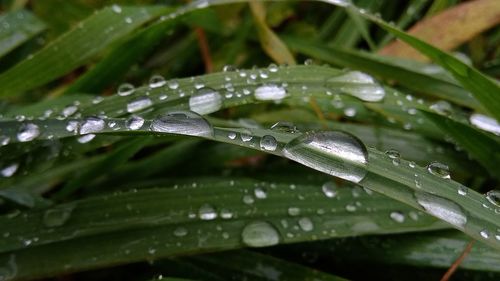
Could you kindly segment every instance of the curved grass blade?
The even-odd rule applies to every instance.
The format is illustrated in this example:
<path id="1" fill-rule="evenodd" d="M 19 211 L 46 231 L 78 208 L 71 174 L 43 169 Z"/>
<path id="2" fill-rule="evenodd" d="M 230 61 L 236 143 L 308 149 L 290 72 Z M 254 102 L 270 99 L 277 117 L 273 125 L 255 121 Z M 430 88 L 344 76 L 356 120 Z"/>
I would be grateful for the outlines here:
<path id="1" fill-rule="evenodd" d="M 96 54 L 118 40 L 123 38 L 142 25 L 164 13 L 167 9 L 159 7 L 124 7 L 114 8 L 108 7 L 99 11 L 82 22 L 75 28 L 62 35 L 47 46 L 35 54 L 31 59 L 23 61 L 0 75 L 0 96 L 13 96 L 42 85 L 63 75 L 85 63 Z M 107 26 L 103 33 L 102 26 Z"/>
<path id="2" fill-rule="evenodd" d="M 91 198 L 56 206 L 50 209 L 0 217 L 4 239 L 0 240 L 0 260 L 8 267 L 10 260 L 15 259 L 17 271 L 16 278 L 31 278 L 56 275 L 62 273 L 167 256 L 182 255 L 252 246 L 307 241 L 313 237 L 320 239 L 375 233 L 391 233 L 447 227 L 429 216 L 416 212 L 411 216 L 415 218 L 399 222 L 391 219 L 391 213 L 397 212 L 403 216 L 415 211 L 405 205 L 383 196 L 367 193 L 361 189 L 337 188 L 334 183 L 329 183 L 330 195 L 326 196 L 321 186 L 257 181 L 240 179 L 228 180 L 205 180 L 201 179 L 180 184 L 175 188 L 150 189 Z M 251 237 L 246 237 L 249 227 L 257 223 L 268 224 L 279 237 L 270 244 L 255 244 Z M 351 210 L 350 204 L 357 207 L 355 211 Z M 44 264 L 37 262 L 43 256 Z"/>
<path id="3" fill-rule="evenodd" d="M 43 31 L 46 27 L 46 25 L 34 15 L 30 12 L 26 10 L 15 10 L 17 11 L 8 12 L 0 15 L 0 37 L 0 58 L 8 53 L 15 48 L 19 46 Z"/>

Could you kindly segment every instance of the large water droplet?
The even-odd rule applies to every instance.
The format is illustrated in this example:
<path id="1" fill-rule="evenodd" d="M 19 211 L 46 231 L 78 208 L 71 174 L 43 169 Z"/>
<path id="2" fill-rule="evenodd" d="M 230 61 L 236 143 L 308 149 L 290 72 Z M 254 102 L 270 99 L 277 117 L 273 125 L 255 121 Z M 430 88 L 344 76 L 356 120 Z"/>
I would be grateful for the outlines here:
<path id="1" fill-rule="evenodd" d="M 449 169 L 447 165 L 437 162 L 431 162 L 427 167 L 428 172 L 434 175 L 445 179 L 451 179 Z"/>
<path id="2" fill-rule="evenodd" d="M 491 203 L 497 207 L 500 207 L 500 191 L 496 190 L 491 190 L 486 193 L 486 199 Z"/>
<path id="3" fill-rule="evenodd" d="M 190 97 L 189 102 L 189 106 L 190 110 L 203 115 L 212 113 L 218 111 L 222 106 L 222 97 L 219 92 L 213 89 L 208 87 L 204 87 L 196 91 L 196 93 Z"/>
<path id="4" fill-rule="evenodd" d="M 382 100 L 385 96 L 385 92 L 384 88 L 379 85 L 371 76 L 362 72 L 356 71 L 351 71 L 344 74 L 328 79 L 327 83 L 329 87 L 340 86 L 341 91 L 342 91 L 358 98 L 364 101 L 373 102 Z"/>
<path id="5" fill-rule="evenodd" d="M 80 134 L 86 134 L 99 132 L 103 130 L 105 126 L 105 121 L 98 117 L 87 117 L 83 123 L 80 128 Z"/>
<path id="6" fill-rule="evenodd" d="M 277 147 L 278 144 L 276 140 L 273 136 L 267 135 L 266 135 L 262 137 L 260 141 L 260 145 L 261 149 L 269 151 L 275 151 Z"/>
<path id="7" fill-rule="evenodd" d="M 140 97 L 131 101 L 127 104 L 127 112 L 132 113 L 140 111 L 151 106 L 152 104 L 152 102 L 150 98 L 146 97 Z"/>
<path id="8" fill-rule="evenodd" d="M 194 112 L 184 111 L 173 111 L 160 116 L 153 120 L 151 124 L 151 130 L 157 132 L 177 134 L 187 135 L 194 136 L 204 136 L 209 137 L 213 135 L 213 129 L 211 125 L 202 117 Z"/>
<path id="9" fill-rule="evenodd" d="M 143 118 L 139 116 L 131 116 L 131 117 L 127 119 L 126 124 L 127 128 L 131 130 L 136 130 L 140 129 L 143 125 L 145 121 L 144 118 Z"/>
<path id="10" fill-rule="evenodd" d="M 21 125 L 17 133 L 17 139 L 21 142 L 26 142 L 31 141 L 38 137 L 40 133 L 39 127 L 35 124 L 31 123 L 27 123 Z"/>
<path id="11" fill-rule="evenodd" d="M 203 204 L 199 209 L 198 214 L 201 220 L 212 220 L 216 218 L 217 217 L 217 213 L 215 209 L 211 205 L 207 204 Z"/>
<path id="12" fill-rule="evenodd" d="M 255 90 L 254 95 L 255 99 L 264 101 L 273 100 L 280 100 L 284 98 L 285 98 L 286 94 L 287 94 L 285 88 L 274 84 L 267 84 L 269 85 L 264 85 L 259 87 Z"/>
<path id="13" fill-rule="evenodd" d="M 248 224 L 243 228 L 242 235 L 242 240 L 244 244 L 250 247 L 263 247 L 270 246 L 278 244 L 280 240 L 280 236 L 278 232 L 274 226 L 267 222 L 261 221 L 256 221 Z"/>
<path id="14" fill-rule="evenodd" d="M 420 192 L 416 192 L 415 196 L 418 203 L 421 206 L 430 214 L 459 228 L 463 228 L 467 222 L 467 218 L 459 205 L 447 199 L 433 195 L 425 193 Z"/>
<path id="15" fill-rule="evenodd" d="M 43 224 L 47 227 L 54 227 L 61 226 L 66 222 L 68 221 L 74 208 L 74 205 L 63 205 L 65 206 L 60 206 L 50 209 L 46 210 L 43 215 Z"/>
<path id="16" fill-rule="evenodd" d="M 353 182 L 358 183 L 366 176 L 367 172 L 366 168 L 368 155 L 367 150 L 363 143 L 355 137 L 347 133 L 339 131 L 328 131 L 324 132 L 314 132 L 305 134 L 296 138 L 287 144 L 283 151 L 285 156 L 290 159 L 319 171 Z"/>
<path id="17" fill-rule="evenodd" d="M 482 129 L 482 130 L 490 132 L 496 135 L 500 135 L 500 125 L 495 119 L 488 116 L 482 114 L 474 113 L 469 118 L 470 123 L 478 128 Z"/>

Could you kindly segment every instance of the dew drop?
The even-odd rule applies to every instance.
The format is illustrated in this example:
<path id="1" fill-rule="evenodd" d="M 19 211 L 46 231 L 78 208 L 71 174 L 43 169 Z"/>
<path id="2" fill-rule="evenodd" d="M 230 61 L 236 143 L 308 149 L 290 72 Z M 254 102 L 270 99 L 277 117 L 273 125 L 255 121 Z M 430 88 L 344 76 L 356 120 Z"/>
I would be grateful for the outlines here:
<path id="1" fill-rule="evenodd" d="M 105 126 L 105 124 L 104 120 L 98 117 L 87 117 L 83 123 L 80 128 L 80 132 L 79 133 L 83 135 L 86 134 L 94 133 L 99 132 L 103 130 Z"/>
<path id="2" fill-rule="evenodd" d="M 484 229 L 480 231 L 480 236 L 484 238 L 484 239 L 488 239 L 490 236 L 489 231 L 485 229 Z"/>
<path id="3" fill-rule="evenodd" d="M 451 115 L 452 111 L 452 107 L 450 103 L 446 101 L 439 101 L 435 103 L 434 103 L 428 107 L 431 109 L 431 110 L 439 114 L 447 116 Z"/>
<path id="4" fill-rule="evenodd" d="M 298 222 L 299 226 L 303 231 L 308 232 L 312 231 L 314 228 L 313 222 L 309 218 L 305 217 L 304 217 L 300 219 L 299 220 Z"/>
<path id="5" fill-rule="evenodd" d="M 31 141 L 35 139 L 40 135 L 40 131 L 38 126 L 35 124 L 31 123 L 27 123 L 21 125 L 17 133 L 17 139 L 21 142 L 26 142 Z"/>
<path id="6" fill-rule="evenodd" d="M 274 226 L 267 222 L 261 221 L 256 221 L 248 224 L 243 228 L 241 236 L 244 244 L 250 247 L 264 247 L 276 245 L 280 242 L 280 236 L 278 232 Z"/>
<path id="7" fill-rule="evenodd" d="M 285 98 L 286 94 L 287 94 L 285 88 L 274 84 L 267 84 L 269 85 L 264 85 L 259 87 L 255 90 L 254 95 L 255 99 L 263 101 L 274 100 L 280 100 L 284 98 Z"/>
<path id="8" fill-rule="evenodd" d="M 299 209 L 301 208 L 295 207 L 289 207 L 287 211 L 288 215 L 292 216 L 296 216 L 300 215 L 301 210 Z"/>
<path id="9" fill-rule="evenodd" d="M 284 121 L 279 121 L 271 126 L 270 129 L 274 131 L 293 134 L 298 132 L 297 128 L 293 123 Z"/>
<path id="10" fill-rule="evenodd" d="M 464 186 L 463 187 L 462 185 L 458 187 L 457 192 L 458 194 L 463 196 L 467 195 L 468 191 L 468 188 Z"/>
<path id="11" fill-rule="evenodd" d="M 277 147 L 278 144 L 276 140 L 273 136 L 267 135 L 266 135 L 262 137 L 260 141 L 260 148 L 264 150 L 271 151 L 275 151 Z"/>
<path id="12" fill-rule="evenodd" d="M 367 172 L 366 168 L 368 155 L 367 150 L 363 143 L 355 137 L 347 133 L 339 131 L 326 131 L 322 132 L 317 132 L 307 133 L 296 138 L 287 144 L 284 149 L 284 154 L 287 158 L 319 171 L 353 182 L 358 183 L 366 176 Z"/>
<path id="13" fill-rule="evenodd" d="M 91 141 L 95 138 L 96 135 L 94 134 L 87 134 L 77 138 L 77 141 L 82 144 L 87 143 Z"/>
<path id="14" fill-rule="evenodd" d="M 71 216 L 73 210 L 75 206 L 73 205 L 63 205 L 65 206 L 60 206 L 50 209 L 46 210 L 43 215 L 43 224 L 47 227 L 56 227 L 61 226 L 68 221 Z"/>
<path id="15" fill-rule="evenodd" d="M 179 87 L 179 83 L 178 81 L 174 79 L 175 80 L 170 80 L 167 82 L 167 86 L 171 89 L 174 90 L 178 88 Z"/>
<path id="16" fill-rule="evenodd" d="M 489 202 L 497 207 L 500 207 L 500 191 L 496 190 L 491 190 L 486 193 L 486 198 Z"/>
<path id="17" fill-rule="evenodd" d="M 467 217 L 463 212 L 460 206 L 453 202 L 447 199 L 433 195 L 425 193 L 420 192 L 416 192 L 415 196 L 419 205 L 423 207 L 428 213 L 457 227 L 462 228 L 464 227 L 467 221 Z"/>
<path id="18" fill-rule="evenodd" d="M 395 211 L 397 212 L 391 212 L 390 214 L 390 218 L 395 221 L 399 223 L 403 223 L 405 220 L 405 215 L 401 212 Z"/>
<path id="19" fill-rule="evenodd" d="M 327 83 L 329 87 L 340 86 L 341 91 L 356 97 L 364 101 L 373 102 L 381 101 L 385 96 L 385 92 L 384 88 L 379 85 L 371 76 L 365 73 L 357 71 L 351 71 L 344 74 L 328 79 Z"/>
<path id="20" fill-rule="evenodd" d="M 190 110 L 202 115 L 212 113 L 218 111 L 222 106 L 222 97 L 219 92 L 211 88 L 207 87 L 204 87 L 197 90 L 196 93 L 189 98 L 189 106 Z"/>
<path id="21" fill-rule="evenodd" d="M 217 213 L 213 207 L 211 205 L 207 204 L 203 204 L 199 209 L 198 214 L 200 219 L 203 220 L 212 220 L 216 218 L 217 218 Z"/>
<path id="22" fill-rule="evenodd" d="M 136 130 L 140 129 L 143 125 L 145 121 L 144 118 L 143 118 L 139 116 L 131 116 L 131 117 L 127 119 L 126 124 L 127 128 L 131 130 Z"/>
<path id="23" fill-rule="evenodd" d="M 449 169 L 447 165 L 437 162 L 431 162 L 427 167 L 428 172 L 436 176 L 446 179 L 451 179 Z"/>
<path id="24" fill-rule="evenodd" d="M 228 138 L 232 140 L 236 139 L 237 134 L 234 132 L 229 132 L 228 134 Z"/>
<path id="25" fill-rule="evenodd" d="M 346 205 L 345 209 L 349 212 L 355 212 L 357 208 L 356 207 L 356 206 L 352 204 L 347 204 L 349 205 Z"/>
<path id="26" fill-rule="evenodd" d="M 117 4 L 113 4 L 112 7 L 112 9 L 115 13 L 120 14 L 122 12 L 122 8 L 118 5 Z"/>
<path id="27" fill-rule="evenodd" d="M 67 106 L 63 109 L 62 114 L 64 117 L 68 117 L 74 114 L 78 109 L 79 108 L 75 105 L 71 105 Z"/>
<path id="28" fill-rule="evenodd" d="M 488 116 L 482 114 L 474 113 L 469 118 L 470 123 L 476 127 L 485 131 L 491 132 L 492 133 L 496 135 L 500 135 L 500 125 L 495 119 Z"/>
<path id="29" fill-rule="evenodd" d="M 158 88 L 164 86 L 166 83 L 166 81 L 163 76 L 159 75 L 154 75 L 150 78 L 149 83 L 149 87 L 152 88 Z"/>
<path id="30" fill-rule="evenodd" d="M 266 190 L 265 190 L 262 188 L 258 187 L 254 189 L 254 194 L 256 198 L 261 199 L 265 199 L 267 198 L 267 194 Z"/>
<path id="31" fill-rule="evenodd" d="M 279 69 L 277 65 L 273 63 L 272 63 L 268 66 L 268 70 L 273 73 L 277 72 Z"/>
<path id="32" fill-rule="evenodd" d="M 151 106 L 152 104 L 152 102 L 150 98 L 146 97 L 140 97 L 131 101 L 127 104 L 127 112 L 130 113 L 134 113 L 142 110 Z"/>
<path id="33" fill-rule="evenodd" d="M 327 182 L 322 185 L 322 191 L 325 196 L 329 198 L 334 198 L 337 194 L 337 187 L 335 183 L 331 182 Z"/>
<path id="34" fill-rule="evenodd" d="M 18 163 L 13 163 L 1 169 L 0 174 L 4 177 L 10 177 L 14 175 L 18 169 L 19 165 Z"/>
<path id="35" fill-rule="evenodd" d="M 183 237 L 187 235 L 188 233 L 187 229 L 183 227 L 177 227 L 174 231 L 174 236 L 179 237 Z"/>
<path id="36" fill-rule="evenodd" d="M 120 96 L 127 96 L 131 94 L 135 91 L 135 87 L 133 85 L 128 83 L 124 83 L 118 87 L 117 94 Z"/>
<path id="37" fill-rule="evenodd" d="M 211 125 L 202 117 L 194 112 L 184 111 L 173 111 L 157 117 L 153 120 L 151 124 L 151 130 L 156 132 L 177 134 L 195 136 L 202 136 L 209 137 L 213 135 L 213 129 Z"/>
<path id="38" fill-rule="evenodd" d="M 395 166 L 399 165 L 401 160 L 400 159 L 400 155 L 399 151 L 398 151 L 394 149 L 390 149 L 385 152 L 385 153 L 392 161 L 392 162 Z"/>

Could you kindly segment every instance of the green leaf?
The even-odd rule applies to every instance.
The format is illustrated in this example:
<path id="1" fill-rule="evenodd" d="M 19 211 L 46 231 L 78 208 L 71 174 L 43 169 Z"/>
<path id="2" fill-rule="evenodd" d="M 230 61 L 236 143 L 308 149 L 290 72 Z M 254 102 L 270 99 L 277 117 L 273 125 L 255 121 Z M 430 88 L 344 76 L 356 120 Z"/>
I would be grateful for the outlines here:
<path id="1" fill-rule="evenodd" d="M 40 51 L 34 54 L 32 58 L 21 62 L 0 75 L 0 96 L 14 96 L 42 85 L 55 79 L 86 63 L 95 55 L 113 43 L 129 34 L 137 28 L 165 12 L 166 8 L 152 7 L 121 7 L 118 13 L 115 8 L 108 7 L 97 12 L 82 22 L 73 29 L 62 35 Z M 106 26 L 106 30 L 102 31 L 102 26 Z"/>
<path id="2" fill-rule="evenodd" d="M 26 10 L 15 10 L 17 11 L 8 12 L 4 14 L 0 15 L 0 37 L 0 57 L 5 55 L 15 48 L 19 46 L 40 33 L 46 28 L 46 25 L 34 15 L 30 12 Z"/>

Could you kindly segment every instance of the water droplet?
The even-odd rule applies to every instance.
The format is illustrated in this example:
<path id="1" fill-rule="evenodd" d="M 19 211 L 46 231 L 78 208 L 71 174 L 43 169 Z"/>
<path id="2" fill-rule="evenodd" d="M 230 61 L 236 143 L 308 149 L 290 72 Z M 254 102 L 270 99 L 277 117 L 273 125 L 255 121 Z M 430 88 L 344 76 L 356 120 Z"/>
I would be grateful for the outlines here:
<path id="1" fill-rule="evenodd" d="M 21 125 L 17 133 L 17 139 L 21 142 L 26 142 L 31 141 L 35 139 L 40 135 L 40 131 L 38 126 L 35 124 L 31 123 L 27 123 Z"/>
<path id="2" fill-rule="evenodd" d="M 263 247 L 277 245 L 280 241 L 280 236 L 278 232 L 274 226 L 267 222 L 261 221 L 256 221 L 248 224 L 244 227 L 242 233 L 241 237 L 244 244 L 250 247 Z"/>
<path id="3" fill-rule="evenodd" d="M 71 105 L 67 106 L 63 109 L 62 114 L 64 117 L 68 117 L 74 114 L 78 109 L 79 108 L 75 105 Z"/>
<path id="4" fill-rule="evenodd" d="M 296 207 L 289 207 L 287 211 L 288 215 L 292 216 L 296 216 L 300 215 L 300 208 Z"/>
<path id="5" fill-rule="evenodd" d="M 174 80 L 170 80 L 167 82 L 167 86 L 171 89 L 174 90 L 178 88 L 179 86 L 179 82 L 177 80 L 173 79 Z"/>
<path id="6" fill-rule="evenodd" d="M 243 142 L 247 142 L 251 141 L 253 137 L 250 132 L 244 132 L 246 133 L 242 133 L 241 132 L 240 137 Z"/>
<path id="7" fill-rule="evenodd" d="M 166 83 L 166 81 L 163 76 L 159 75 L 154 75 L 150 78 L 149 83 L 149 87 L 152 88 L 158 88 L 164 86 Z"/>
<path id="8" fill-rule="evenodd" d="M 289 133 L 293 134 L 298 132 L 297 128 L 293 123 L 284 121 L 279 121 L 270 127 L 271 130 L 284 133 Z"/>
<path id="9" fill-rule="evenodd" d="M 393 164 L 397 166 L 398 165 L 400 164 L 400 155 L 399 151 L 398 151 L 394 149 L 390 149 L 385 152 L 385 153 L 392 161 Z"/>
<path id="10" fill-rule="evenodd" d="M 327 182 L 322 185 L 322 191 L 326 197 L 330 198 L 334 198 L 337 194 L 337 187 L 335 183 L 331 182 Z"/>
<path id="11" fill-rule="evenodd" d="M 390 214 L 390 218 L 399 223 L 403 223 L 405 220 L 405 215 L 401 212 L 395 211 L 397 212 L 391 212 Z"/>
<path id="12" fill-rule="evenodd" d="M 486 193 L 486 198 L 489 202 L 497 207 L 500 207 L 500 191 L 496 190 L 491 190 Z"/>
<path id="13" fill-rule="evenodd" d="M 415 196 L 419 205 L 423 207 L 428 213 L 457 227 L 462 228 L 464 227 L 467 221 L 467 217 L 466 216 L 459 205 L 447 199 L 433 195 L 425 193 L 420 192 L 416 192 Z"/>
<path id="14" fill-rule="evenodd" d="M 222 97 L 219 92 L 211 88 L 203 87 L 196 91 L 196 93 L 190 97 L 189 102 L 189 106 L 190 110 L 202 115 L 212 113 L 218 111 L 222 106 Z"/>
<path id="15" fill-rule="evenodd" d="M 144 118 L 143 118 L 139 116 L 131 116 L 131 117 L 127 119 L 126 124 L 127 128 L 131 130 L 136 130 L 140 129 L 143 125 L 145 121 Z"/>
<path id="16" fill-rule="evenodd" d="M 135 87 L 133 85 L 128 83 L 124 83 L 118 87 L 117 94 L 120 96 L 127 96 L 131 94 L 135 91 Z"/>
<path id="17" fill-rule="evenodd" d="M 451 115 L 452 111 L 452 107 L 450 103 L 446 101 L 438 101 L 429 106 L 430 109 L 439 114 L 447 116 Z"/>
<path id="18" fill-rule="evenodd" d="M 349 0 L 328 0 L 328 3 L 330 3 L 338 6 L 345 7 L 349 6 L 351 4 Z"/>
<path id="19" fill-rule="evenodd" d="M 262 188 L 258 187 L 254 189 L 254 194 L 256 198 L 261 199 L 266 199 L 267 197 L 267 192 Z"/>
<path id="20" fill-rule="evenodd" d="M 61 205 L 63 206 L 58 206 L 54 208 L 46 210 L 43 215 L 43 224 L 47 227 L 56 227 L 61 226 L 68 221 L 71 216 L 73 210 L 75 206 L 73 205 Z"/>
<path id="21" fill-rule="evenodd" d="M 496 135 L 500 135 L 500 124 L 493 118 L 482 114 L 474 113 L 469 118 L 470 123 L 476 127 L 485 131 L 491 132 L 492 133 Z"/>
<path id="22" fill-rule="evenodd" d="M 355 117 L 357 113 L 356 108 L 350 107 L 344 109 L 344 115 L 348 117 Z"/>
<path id="23" fill-rule="evenodd" d="M 146 97 L 140 97 L 131 101 L 127 104 L 127 111 L 128 113 L 132 113 L 140 111 L 151 106 L 152 104 L 152 102 L 150 98 Z"/>
<path id="24" fill-rule="evenodd" d="M 327 83 L 329 87 L 340 86 L 341 91 L 342 91 L 358 98 L 364 101 L 373 102 L 381 101 L 385 96 L 385 92 L 384 88 L 379 85 L 371 76 L 365 73 L 357 71 L 351 71 L 344 74 L 328 79 Z"/>
<path id="25" fill-rule="evenodd" d="M 254 198 L 250 195 L 246 194 L 248 195 L 244 195 L 243 198 L 243 203 L 248 204 L 246 205 L 250 205 L 254 203 Z"/>
<path id="26" fill-rule="evenodd" d="M 228 138 L 232 140 L 236 139 L 237 134 L 234 132 L 229 132 L 228 134 Z"/>
<path id="27" fill-rule="evenodd" d="M 279 69 L 277 65 L 273 63 L 272 63 L 268 66 L 268 70 L 273 73 L 277 72 Z"/>
<path id="28" fill-rule="evenodd" d="M 122 12 L 122 8 L 118 5 L 117 4 L 113 4 L 112 7 L 112 9 L 115 13 L 120 14 Z"/>
<path id="29" fill-rule="evenodd" d="M 309 232 L 313 230 L 314 228 L 313 222 L 309 218 L 305 217 L 304 217 L 300 219 L 299 219 L 298 223 L 300 228 L 304 231 Z"/>
<path id="30" fill-rule="evenodd" d="M 264 85 L 259 87 L 255 90 L 254 95 L 255 99 L 263 101 L 274 100 L 280 100 L 284 98 L 285 98 L 286 94 L 287 94 L 285 88 L 274 84 L 267 84 L 269 85 Z"/>
<path id="31" fill-rule="evenodd" d="M 328 131 L 324 132 L 319 132 L 307 133 L 296 138 L 286 145 L 283 152 L 286 157 L 292 160 L 319 171 L 353 182 L 358 183 L 364 178 L 367 173 L 366 167 L 368 155 L 367 150 L 363 143 L 355 137 L 347 133 L 339 131 Z"/>
<path id="32" fill-rule="evenodd" d="M 229 219 L 233 218 L 234 215 L 230 210 L 226 209 L 222 209 L 220 212 L 220 217 L 223 219 Z"/>
<path id="33" fill-rule="evenodd" d="M 86 134 L 99 132 L 103 130 L 105 126 L 105 121 L 102 119 L 98 117 L 87 117 L 83 123 L 80 128 L 80 132 L 79 133 L 83 135 Z"/>
<path id="34" fill-rule="evenodd" d="M 0 174 L 4 177 L 10 177 L 15 174 L 18 169 L 19 165 L 18 163 L 13 163 L 1 169 Z"/>
<path id="35" fill-rule="evenodd" d="M 464 186 L 460 185 L 462 186 L 459 186 L 457 190 L 458 194 L 463 196 L 467 195 L 468 191 L 468 188 Z"/>
<path id="36" fill-rule="evenodd" d="M 490 236 L 489 231 L 485 229 L 481 230 L 480 233 L 481 237 L 485 238 L 483 239 L 488 239 Z"/>
<path id="37" fill-rule="evenodd" d="M 87 134 L 85 135 L 84 135 L 78 138 L 77 139 L 78 142 L 83 144 L 86 143 L 87 143 L 94 139 L 96 135 L 94 134 Z"/>
<path id="38" fill-rule="evenodd" d="M 277 147 L 278 144 L 276 140 L 273 136 L 267 135 L 266 135 L 262 137 L 260 141 L 260 145 L 261 149 L 269 151 L 275 151 Z"/>
<path id="39" fill-rule="evenodd" d="M 132 18 L 128 17 L 126 17 L 125 20 L 126 23 L 131 24 L 133 22 Z"/>
<path id="40" fill-rule="evenodd" d="M 213 129 L 211 125 L 202 117 L 194 112 L 184 111 L 172 111 L 174 112 L 169 112 L 154 119 L 151 124 L 151 130 L 157 132 L 177 134 L 195 136 L 202 136 L 209 137 L 213 135 Z"/>
<path id="41" fill-rule="evenodd" d="M 355 212 L 357 208 L 356 207 L 356 206 L 352 204 L 347 204 L 349 205 L 346 205 L 345 209 L 349 212 Z"/>
<path id="42" fill-rule="evenodd" d="M 10 142 L 10 137 L 4 136 L 0 136 L 0 146 L 5 146 L 9 144 Z"/>
<path id="43" fill-rule="evenodd" d="M 207 204 L 203 204 L 199 209 L 198 214 L 200 219 L 203 220 L 212 220 L 216 218 L 217 218 L 217 213 L 213 207 L 211 205 Z"/>
<path id="44" fill-rule="evenodd" d="M 174 236 L 179 237 L 183 237 L 187 235 L 188 233 L 187 229 L 183 227 L 177 227 L 174 231 Z"/>
<path id="45" fill-rule="evenodd" d="M 431 162 L 427 167 L 428 172 L 434 175 L 445 179 L 451 179 L 449 169 L 447 165 L 437 162 Z"/>

